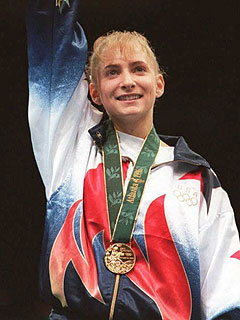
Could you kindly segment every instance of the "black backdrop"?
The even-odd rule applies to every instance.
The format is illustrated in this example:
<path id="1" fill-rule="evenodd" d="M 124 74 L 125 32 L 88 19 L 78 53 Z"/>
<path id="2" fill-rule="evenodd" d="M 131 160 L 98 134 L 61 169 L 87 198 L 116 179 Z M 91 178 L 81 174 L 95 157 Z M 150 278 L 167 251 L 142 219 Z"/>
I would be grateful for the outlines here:
<path id="1" fill-rule="evenodd" d="M 239 55 L 238 44 L 239 33 L 237 33 L 239 5 L 236 1 L 199 1 L 151 0 L 91 1 L 83 0 L 79 14 L 79 18 L 89 40 L 89 47 L 96 37 L 110 30 L 136 30 L 145 34 L 155 49 L 161 64 L 167 72 L 165 95 L 157 102 L 155 110 L 155 124 L 160 134 L 184 135 L 191 147 L 206 158 L 217 173 L 225 190 L 229 193 L 231 202 L 235 210 L 238 227 L 240 227 L 240 218 L 238 214 L 240 207 L 238 191 L 239 167 L 239 83 L 238 60 Z M 31 314 L 37 307 L 33 305 L 37 298 L 37 273 L 44 219 L 45 203 L 44 192 L 32 153 L 27 120 L 27 101 L 28 97 L 27 80 L 26 38 L 24 18 L 27 2 L 23 0 L 0 0 L 0 37 L 1 97 L 0 101 L 1 111 L 0 127 L 1 135 L 1 180 L 0 249 L 0 301 L 8 298 L 8 302 L 14 305 L 11 312 L 23 312 L 16 319 L 27 319 L 26 313 Z"/>

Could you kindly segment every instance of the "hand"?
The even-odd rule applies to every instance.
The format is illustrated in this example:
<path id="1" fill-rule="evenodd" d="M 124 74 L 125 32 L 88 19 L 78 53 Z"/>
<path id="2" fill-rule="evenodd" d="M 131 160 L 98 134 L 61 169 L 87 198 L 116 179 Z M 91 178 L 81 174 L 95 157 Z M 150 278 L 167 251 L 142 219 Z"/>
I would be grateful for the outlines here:
<path id="1" fill-rule="evenodd" d="M 57 5 L 60 9 L 60 13 L 62 10 L 63 4 L 65 1 L 70 8 L 69 0 L 56 0 L 56 7 Z"/>

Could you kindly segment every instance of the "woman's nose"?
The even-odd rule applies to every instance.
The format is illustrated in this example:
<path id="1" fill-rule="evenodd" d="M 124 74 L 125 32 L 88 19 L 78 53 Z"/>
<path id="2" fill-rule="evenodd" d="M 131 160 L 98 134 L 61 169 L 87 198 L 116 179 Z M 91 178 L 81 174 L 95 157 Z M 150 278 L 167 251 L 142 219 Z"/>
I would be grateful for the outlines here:
<path id="1" fill-rule="evenodd" d="M 121 87 L 124 89 L 128 89 L 128 90 L 135 87 L 135 81 L 132 74 L 128 71 L 126 71 L 122 73 L 121 78 Z"/>

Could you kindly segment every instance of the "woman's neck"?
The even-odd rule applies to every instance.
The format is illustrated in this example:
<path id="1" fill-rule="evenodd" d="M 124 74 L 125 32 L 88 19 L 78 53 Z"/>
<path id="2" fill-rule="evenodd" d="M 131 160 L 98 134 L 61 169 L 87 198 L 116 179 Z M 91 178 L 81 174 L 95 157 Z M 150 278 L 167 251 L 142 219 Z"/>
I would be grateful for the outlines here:
<path id="1" fill-rule="evenodd" d="M 149 133 L 152 128 L 153 124 L 152 120 L 147 122 L 144 118 L 144 121 L 134 120 L 136 121 L 128 121 L 122 120 L 124 121 L 112 119 L 114 125 L 116 129 L 117 130 L 121 132 L 135 136 L 141 138 L 145 139 Z"/>

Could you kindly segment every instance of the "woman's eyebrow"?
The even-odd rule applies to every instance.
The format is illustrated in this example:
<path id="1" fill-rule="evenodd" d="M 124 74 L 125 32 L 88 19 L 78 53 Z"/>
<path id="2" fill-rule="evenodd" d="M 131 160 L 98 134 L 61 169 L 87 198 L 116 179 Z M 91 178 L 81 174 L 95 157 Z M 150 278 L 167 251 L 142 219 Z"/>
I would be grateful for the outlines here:
<path id="1" fill-rule="evenodd" d="M 108 64 L 110 65 L 106 65 L 104 68 L 104 71 L 106 69 L 117 68 L 120 66 L 117 64 Z"/>
<path id="2" fill-rule="evenodd" d="M 141 64 L 147 65 L 148 64 L 144 61 L 140 60 L 138 61 L 134 61 L 130 63 L 132 66 L 138 65 Z"/>
<path id="3" fill-rule="evenodd" d="M 145 61 L 141 60 L 139 60 L 135 61 L 129 62 L 129 64 L 132 68 L 133 67 L 137 65 L 141 65 L 148 66 L 148 65 Z M 103 71 L 110 69 L 117 69 L 121 68 L 120 64 L 109 64 L 105 66 L 104 65 Z"/>

